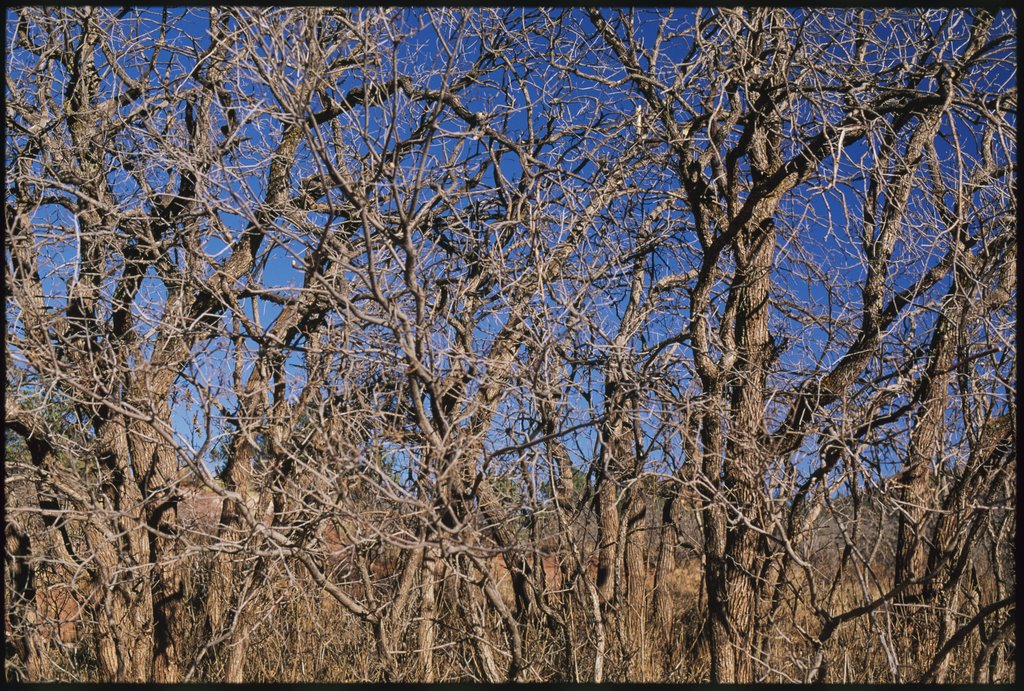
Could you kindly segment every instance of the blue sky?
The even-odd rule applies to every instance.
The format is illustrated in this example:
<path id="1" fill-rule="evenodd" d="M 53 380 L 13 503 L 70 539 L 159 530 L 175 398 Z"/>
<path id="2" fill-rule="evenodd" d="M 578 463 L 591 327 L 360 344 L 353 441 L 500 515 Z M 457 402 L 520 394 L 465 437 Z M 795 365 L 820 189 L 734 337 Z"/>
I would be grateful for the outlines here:
<path id="1" fill-rule="evenodd" d="M 822 167 L 833 170 L 840 184 L 822 187 L 822 179 L 793 192 L 782 209 L 795 225 L 779 227 L 780 245 L 774 279 L 778 288 L 802 297 L 800 308 L 847 324 L 832 334 L 811 326 L 791 334 L 791 350 L 782 355 L 773 382 L 800 381 L 810 358 L 826 368 L 843 354 L 856 328 L 863 266 L 860 247 L 861 201 L 867 181 L 857 176 L 858 166 L 870 152 L 864 143 L 847 147 L 838 161 L 827 159 Z M 501 123 L 513 139 L 525 140 L 550 112 L 558 113 L 557 124 L 567 129 L 609 118 L 623 118 L 623 124 L 576 165 L 570 139 L 536 153 L 539 161 L 560 166 L 567 155 L 580 178 L 601 179 L 598 155 L 615 156 L 633 134 L 628 124 L 641 97 L 631 85 L 610 88 L 579 76 L 566 79 L 537 66 L 509 65 L 492 73 L 496 89 L 470 89 L 461 97 L 468 108 Z M 464 72 L 480 51 L 474 38 L 458 36 L 459 11 L 441 29 L 443 41 L 420 10 L 401 10 L 395 27 L 414 34 L 397 48 L 395 68 L 418 79 L 427 88 L 439 88 L 441 79 L 416 76 L 438 71 Z M 640 161 L 626 182 L 643 191 L 613 208 L 590 231 L 582 246 L 612 265 L 616 255 L 633 248 L 638 222 L 677 189 L 679 181 L 657 163 Z M 238 170 L 220 174 L 218 223 L 234 237 L 252 220 L 253 201 L 260 198 L 266 175 L 265 154 L 278 127 L 265 114 L 246 125 L 244 134 L 255 142 L 232 161 Z M 157 58 L 181 89 L 191 86 L 191 63 L 170 48 L 196 46 L 200 54 L 209 47 L 207 9 L 138 8 L 124 22 L 139 22 L 139 30 L 151 37 L 163 30 L 166 47 Z M 43 251 L 42 273 L 49 304 L 60 310 L 75 270 L 74 218 L 57 206 L 44 207 L 35 219 L 41 230 L 49 223 L 55 228 Z M 664 238 L 662 247 L 652 254 L 650 283 L 691 266 L 694 242 L 689 212 L 682 207 L 664 215 L 656 230 Z M 308 253 L 307 238 L 289 240 L 283 232 L 274 232 L 278 245 L 268 244 L 264 265 L 252 278 L 259 284 L 283 294 L 301 285 L 303 272 L 291 263 Z M 230 351 L 224 338 L 198 344 L 186 376 L 209 388 L 229 411 L 234 405 L 230 389 Z M 626 296 L 620 278 L 609 274 L 586 294 L 587 305 L 604 327 L 585 334 L 600 351 L 614 335 Z M 930 238 L 909 236 L 898 244 L 894 255 L 902 268 L 891 276 L 892 289 L 900 289 L 939 258 L 944 242 L 940 229 Z M 380 138 L 393 117 L 399 122 L 398 132 L 407 136 L 416 125 L 417 106 L 398 98 L 382 108 L 366 109 L 355 117 L 380 119 L 365 139 L 351 138 L 357 157 L 388 147 Z M 678 293 L 648 322 L 630 345 L 641 350 L 680 330 L 687 298 Z M 400 164 L 411 175 L 421 156 L 446 158 L 458 140 L 445 134 L 457 133 L 463 124 L 449 112 L 432 147 L 420 147 Z M 560 210 L 571 218 L 588 199 L 587 184 L 574 182 L 566 196 L 551 188 L 539 202 L 552 214 Z M 953 150 L 943 139 L 956 137 L 968 153 L 978 152 L 977 125 L 961 118 L 952 129 L 947 121 L 936 147 L 942 156 Z M 514 187 L 524 172 L 516 156 L 507 154 L 483 175 L 482 186 L 497 187 L 499 174 Z M 670 80 L 678 60 L 691 48 L 688 37 L 667 40 L 660 46 L 659 75 Z M 879 38 L 890 43 L 890 65 L 899 67 L 901 46 L 910 41 L 910 21 L 885 23 Z M 157 319 L 168 294 L 154 275 L 141 289 L 137 308 Z M 665 10 L 636 10 L 639 43 L 653 49 Z M 481 349 L 507 319 L 510 306 L 499 301 L 493 312 L 480 321 L 475 336 Z M 1013 47 L 1009 46 L 1005 65 L 974 77 L 978 87 L 994 88 L 1015 78 Z M 179 401 L 173 423 L 178 433 L 198 447 L 206 433 L 194 435 L 195 409 Z M 148 201 L 126 174 L 113 170 L 110 180 L 132 206 L 148 211 Z M 246 299 L 241 302 L 248 318 L 269 326 L 281 309 L 271 301 Z M 576 433 L 581 468 L 595 455 L 596 436 L 592 428 Z M 248 97 L 272 105 L 277 99 L 274 90 L 251 79 L 239 85 Z M 600 411 L 602 383 L 593 369 L 577 384 Z M 941 224 L 927 198 L 913 198 L 913 219 L 937 227 Z M 213 261 L 223 257 L 229 237 L 219 237 L 210 227 L 202 249 Z M 149 184 L 156 190 L 175 184 L 177 172 L 151 165 Z M 682 377 L 678 386 L 691 388 L 685 363 L 691 354 L 684 343 L 669 367 Z M 569 395 L 571 425 L 590 413 L 579 392 Z M 667 27 L 684 29 L 693 22 L 694 9 L 676 10 Z M 303 355 L 297 350 L 287 360 L 295 379 L 290 390 L 301 384 Z M 361 84 L 362 76 L 355 70 L 351 76 L 332 86 L 335 96 Z M 546 319 L 557 326 L 566 316 L 567 309 L 551 298 Z M 506 262 L 530 265 L 528 246 L 509 252 Z M 793 317 L 776 308 L 772 314 L 772 325 L 785 332 Z M 462 158 L 473 167 L 483 142 L 466 143 Z M 488 443 L 495 449 L 511 443 L 497 423 Z M 316 164 L 307 148 L 299 148 L 299 167 L 307 174 Z M 925 337 L 932 318 L 927 311 L 916 315 L 916 332 Z M 591 53 L 575 56 L 583 73 L 597 69 Z M 583 10 L 570 10 L 581 32 L 592 31 Z M 841 57 L 846 47 L 841 39 L 821 55 Z M 183 103 L 165 110 L 170 121 L 182 119 Z M 8 51 L 8 70 L 20 69 L 18 51 Z M 534 12 L 515 9 L 506 20 L 522 20 Z M 578 289 L 568 277 L 551 291 Z M 15 31 L 10 10 L 6 30 L 9 44 Z M 823 289 L 823 277 L 836 279 L 832 293 Z M 818 21 L 826 15 L 805 10 L 796 12 Z M 442 256 L 435 248 L 428 258 L 441 266 Z M 946 286 L 940 282 L 929 294 L 940 297 Z M 424 190 L 417 203 L 428 203 L 432 193 Z M 1015 144 L 999 150 L 1014 157 Z M 138 74 L 139 65 L 127 65 L 128 74 Z M 622 75 L 621 69 L 608 72 L 611 78 Z"/>

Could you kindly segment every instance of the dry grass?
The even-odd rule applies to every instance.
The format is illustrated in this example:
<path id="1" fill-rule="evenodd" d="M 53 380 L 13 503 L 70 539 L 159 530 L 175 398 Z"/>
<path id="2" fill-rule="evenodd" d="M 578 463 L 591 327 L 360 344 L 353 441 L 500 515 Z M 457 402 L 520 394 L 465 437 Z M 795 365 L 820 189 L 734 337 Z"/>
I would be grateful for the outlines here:
<path id="1" fill-rule="evenodd" d="M 383 681 L 385 676 L 370 628 L 310 582 L 297 563 L 274 561 L 246 609 L 252 625 L 243 678 L 256 682 Z M 652 563 L 647 582 L 647 612 L 640 642 L 642 677 L 649 682 L 698 683 L 710 680 L 710 653 L 703 632 L 708 610 L 701 559 L 692 552 L 678 552 L 676 565 L 656 580 Z M 937 652 L 941 610 L 887 605 L 840 625 L 823 649 L 824 682 L 884 682 L 916 679 Z M 541 617 L 519 622 L 523 637 L 524 681 L 589 680 L 592 669 L 596 642 L 592 612 L 579 573 L 567 583 L 552 544 L 541 561 L 548 605 L 559 612 L 566 625 L 562 629 Z M 79 602 L 88 589 L 81 583 L 71 588 L 72 575 L 51 569 L 38 579 L 35 605 L 27 622 L 39 644 L 46 680 L 95 681 L 92 613 Z M 792 571 L 775 615 L 758 620 L 758 626 L 767 627 L 757 669 L 764 682 L 803 681 L 814 652 L 813 638 L 823 627 L 801 569 Z M 213 571 L 215 553 L 198 551 L 187 557 L 184 618 L 178 638 L 184 670 L 196 665 L 192 681 L 215 681 L 224 677 L 224 658 L 206 647 L 210 637 L 203 611 L 206 590 Z M 438 681 L 479 680 L 473 644 L 467 634 L 457 577 L 450 569 L 438 587 L 439 619 L 435 661 Z M 974 632 L 951 654 L 947 682 L 1012 678 L 1012 640 L 983 657 L 984 636 L 993 636 L 1000 618 Z M 885 563 L 873 563 L 874 578 L 861 584 L 852 568 L 840 579 L 828 609 L 834 615 L 860 607 L 891 587 L 892 575 Z M 355 597 L 367 595 L 337 530 L 328 526 L 320 544 L 331 577 Z M 395 642 L 395 681 L 416 681 L 418 595 L 414 591 L 404 632 Z M 398 581 L 402 554 L 395 548 L 382 548 L 369 555 L 368 567 L 379 603 L 387 601 Z M 182 525 L 197 542 L 215 524 L 218 504 L 202 493 L 193 493 L 182 507 Z M 953 619 L 954 626 L 963 626 L 980 604 L 996 600 L 996 583 L 992 573 L 980 572 L 971 590 L 961 594 L 962 607 Z M 509 611 L 516 608 L 511 576 L 501 555 L 488 559 L 491 577 Z M 507 641 L 500 619 L 490 610 L 484 620 L 499 669 L 503 668 Z M 615 632 L 608 632 L 605 680 L 621 679 L 623 661 L 615 656 Z M 895 663 L 880 641 L 887 636 L 892 641 Z M 587 578 L 596 579 L 596 562 L 587 563 Z M 655 587 L 665 609 L 654 612 Z"/>

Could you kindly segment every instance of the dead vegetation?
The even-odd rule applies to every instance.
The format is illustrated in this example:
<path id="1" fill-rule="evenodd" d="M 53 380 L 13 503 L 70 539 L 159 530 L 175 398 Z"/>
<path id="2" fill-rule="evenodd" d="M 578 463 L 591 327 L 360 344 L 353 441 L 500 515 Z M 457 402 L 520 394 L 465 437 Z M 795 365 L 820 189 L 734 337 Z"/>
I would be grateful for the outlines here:
<path id="1" fill-rule="evenodd" d="M 22 7 L 9 15 L 6 48 L 5 675 L 8 680 L 122 682 L 241 681 L 1011 682 L 1015 680 L 1016 370 L 1016 27 L 1010 10 L 913 9 L 175 8 Z"/>

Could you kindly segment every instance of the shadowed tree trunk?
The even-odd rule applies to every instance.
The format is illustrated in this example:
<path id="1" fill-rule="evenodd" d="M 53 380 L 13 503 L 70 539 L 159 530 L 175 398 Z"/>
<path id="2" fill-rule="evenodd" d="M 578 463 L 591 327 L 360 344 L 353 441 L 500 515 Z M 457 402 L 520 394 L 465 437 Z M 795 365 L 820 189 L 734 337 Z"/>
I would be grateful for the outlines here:
<path id="1" fill-rule="evenodd" d="M 1012 681 L 1016 503 L 1016 35 L 1010 10 L 543 8 L 24 8 L 9 14 L 5 61 L 6 230 L 5 405 L 7 508 L 5 677 L 26 681 L 177 682 L 310 680 L 784 682 Z"/>

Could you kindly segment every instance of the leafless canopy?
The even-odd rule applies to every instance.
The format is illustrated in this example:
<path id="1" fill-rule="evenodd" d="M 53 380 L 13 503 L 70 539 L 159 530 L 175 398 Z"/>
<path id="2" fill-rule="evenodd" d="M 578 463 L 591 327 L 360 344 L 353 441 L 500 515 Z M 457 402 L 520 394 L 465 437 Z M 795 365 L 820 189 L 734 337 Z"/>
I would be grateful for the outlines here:
<path id="1" fill-rule="evenodd" d="M 1016 19 L 1011 11 L 913 10 L 322 9 L 24 8 L 8 14 L 6 29 L 5 676 L 10 679 L 127 681 L 242 680 L 1013 681 L 1016 419 Z"/>

